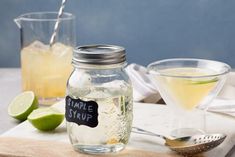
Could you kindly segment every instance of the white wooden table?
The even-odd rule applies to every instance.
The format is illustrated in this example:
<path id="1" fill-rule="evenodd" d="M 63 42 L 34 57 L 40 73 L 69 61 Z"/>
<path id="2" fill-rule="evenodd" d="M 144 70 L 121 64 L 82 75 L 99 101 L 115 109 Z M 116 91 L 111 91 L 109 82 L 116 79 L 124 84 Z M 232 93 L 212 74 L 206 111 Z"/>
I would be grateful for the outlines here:
<path id="1" fill-rule="evenodd" d="M 1 105 L 0 116 L 0 132 L 1 136 L 19 137 L 39 139 L 42 140 L 56 140 L 66 142 L 68 142 L 68 138 L 66 134 L 66 129 L 64 123 L 57 129 L 53 132 L 47 133 L 46 132 L 42 133 L 31 126 L 27 121 L 18 125 L 18 123 L 12 119 L 7 115 L 7 106 L 10 100 L 16 95 L 20 92 L 20 74 L 19 69 L 0 69 L 0 76 L 1 74 L 0 83 L 1 86 L 0 91 L 0 101 Z M 169 135 L 170 129 L 167 124 L 168 124 L 170 119 L 172 119 L 169 109 L 166 105 L 148 104 L 138 103 L 134 103 L 134 120 L 133 125 L 139 127 L 164 135 Z M 224 142 L 220 146 L 213 150 L 207 153 L 203 154 L 203 156 L 214 157 L 224 157 L 228 153 L 235 143 L 235 117 L 233 117 L 217 114 L 212 113 L 208 113 L 206 121 L 206 130 L 209 132 L 219 132 L 227 134 L 228 136 Z M 142 135 L 132 133 L 128 148 L 134 148 L 154 151 L 158 152 L 173 153 L 162 144 L 165 142 L 159 139 Z M 64 103 L 62 102 L 55 105 L 61 110 L 64 110 Z M 195 114 L 195 118 L 197 117 Z M 234 155 L 231 156 L 235 156 L 235 152 Z M 11 127 L 16 126 L 13 128 Z"/>

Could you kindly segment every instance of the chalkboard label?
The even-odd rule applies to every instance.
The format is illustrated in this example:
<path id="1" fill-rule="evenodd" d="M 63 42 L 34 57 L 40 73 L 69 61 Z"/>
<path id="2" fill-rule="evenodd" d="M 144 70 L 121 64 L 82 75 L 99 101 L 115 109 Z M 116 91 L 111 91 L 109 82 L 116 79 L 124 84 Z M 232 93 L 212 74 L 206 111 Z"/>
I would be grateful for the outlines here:
<path id="1" fill-rule="evenodd" d="M 79 125 L 85 125 L 93 128 L 97 126 L 98 124 L 98 104 L 94 101 L 84 101 L 78 98 L 79 99 L 74 99 L 68 96 L 66 98 L 66 108 L 65 117 L 68 122 L 73 122 L 78 124 Z"/>

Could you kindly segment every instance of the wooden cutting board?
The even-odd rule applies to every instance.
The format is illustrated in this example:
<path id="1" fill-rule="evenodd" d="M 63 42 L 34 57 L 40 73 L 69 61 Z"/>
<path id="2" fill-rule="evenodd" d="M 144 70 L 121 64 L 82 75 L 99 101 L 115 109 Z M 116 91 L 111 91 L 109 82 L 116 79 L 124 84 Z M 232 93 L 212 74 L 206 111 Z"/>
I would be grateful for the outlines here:
<path id="1" fill-rule="evenodd" d="M 168 135 L 172 128 L 168 127 L 169 125 L 169 120 L 172 119 L 167 105 L 146 104 L 140 103 L 134 103 L 134 117 L 133 126 L 139 127 L 163 135 Z M 210 133 L 224 133 L 228 135 L 224 142 L 219 146 L 209 152 L 202 154 L 206 157 L 227 157 L 226 155 L 235 143 L 235 121 L 234 117 L 216 114 L 212 113 L 208 113 L 206 117 L 206 131 Z M 143 156 L 151 157 L 151 155 L 158 157 L 158 156 L 165 157 L 175 157 L 176 155 L 166 147 L 164 145 L 164 140 L 154 137 L 141 135 L 133 133 L 132 132 L 129 142 L 127 146 L 127 150 L 117 155 L 126 156 L 138 156 L 139 153 Z M 52 132 L 41 132 L 36 129 L 27 121 L 22 123 L 1 135 L 0 137 L 4 137 L 29 138 L 36 140 L 42 140 L 55 142 L 55 141 L 67 143 L 71 151 L 71 148 L 66 130 L 66 126 L 63 122 L 57 129 Z M 56 107 L 64 112 L 64 102 L 59 102 Z M 81 154 L 76 153 L 76 156 L 80 157 L 84 157 L 80 155 Z M 195 119 L 197 119 L 197 114 L 195 114 Z M 5 143 L 0 141 L 0 144 Z M 54 146 L 47 146 L 51 148 Z M 44 157 L 50 156 L 52 155 L 48 155 Z"/>
<path id="2" fill-rule="evenodd" d="M 0 140 L 0 156 L 7 157 L 87 157 L 94 156 L 105 157 L 109 156 L 122 157 L 179 157 L 179 155 L 172 153 L 174 152 L 167 154 L 147 151 L 132 149 L 127 149 L 119 153 L 102 155 L 94 155 L 82 154 L 75 151 L 73 149 L 71 145 L 67 143 L 51 141 L 45 141 L 32 139 L 7 137 L 1 137 Z"/>

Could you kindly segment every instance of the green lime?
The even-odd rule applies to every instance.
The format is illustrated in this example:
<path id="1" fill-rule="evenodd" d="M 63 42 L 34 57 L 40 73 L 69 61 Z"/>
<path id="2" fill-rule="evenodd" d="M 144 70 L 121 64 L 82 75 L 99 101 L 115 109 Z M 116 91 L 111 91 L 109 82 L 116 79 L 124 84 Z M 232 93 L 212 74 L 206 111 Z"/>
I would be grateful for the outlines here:
<path id="1" fill-rule="evenodd" d="M 44 108 L 40 108 L 33 111 L 28 117 L 29 122 L 36 128 L 39 130 L 44 131 L 49 131 L 53 130 L 61 124 L 64 118 L 64 114 L 62 113 L 58 110 L 52 107 L 48 107 Z"/>
<path id="2" fill-rule="evenodd" d="M 18 119 L 18 120 L 22 121 L 26 120 L 28 116 L 34 109 L 38 108 L 38 101 L 35 95 L 32 91 L 26 91 L 16 96 L 11 102 L 8 107 L 8 114 L 14 118 Z"/>
<path id="3" fill-rule="evenodd" d="M 215 78 L 208 80 L 194 81 L 190 81 L 191 84 L 204 84 L 213 83 L 219 81 L 219 79 L 218 78 Z"/>

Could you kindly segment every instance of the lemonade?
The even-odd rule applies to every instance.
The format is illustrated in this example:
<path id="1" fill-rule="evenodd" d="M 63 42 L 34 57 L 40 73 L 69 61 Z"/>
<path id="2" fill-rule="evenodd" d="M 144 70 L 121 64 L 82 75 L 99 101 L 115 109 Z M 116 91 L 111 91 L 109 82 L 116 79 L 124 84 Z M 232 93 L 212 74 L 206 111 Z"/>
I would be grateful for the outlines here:
<path id="1" fill-rule="evenodd" d="M 202 102 L 205 97 L 209 95 L 210 92 L 214 89 L 217 84 L 218 80 L 218 78 L 213 76 L 209 77 L 202 77 L 204 76 L 213 75 L 215 72 L 211 70 L 206 69 L 194 68 L 188 68 L 184 67 L 186 68 L 173 68 L 161 70 L 160 73 L 166 76 L 160 76 L 162 75 L 157 76 L 157 79 L 162 87 L 169 93 L 168 97 L 171 97 L 175 104 L 179 105 L 183 108 L 187 110 L 191 110 L 195 108 L 200 102 Z M 172 77 L 167 77 L 167 75 L 169 75 Z M 176 77 L 179 76 L 181 77 Z"/>
<path id="2" fill-rule="evenodd" d="M 46 45 L 39 41 L 35 41 L 29 45 L 21 50 L 22 81 L 23 91 L 30 90 L 34 91 L 39 100 L 64 97 L 66 88 L 66 82 L 72 70 L 71 59 L 72 61 L 72 52 L 73 48 L 71 46 L 67 46 L 63 44 L 58 42 L 52 45 L 52 47 Z"/>

